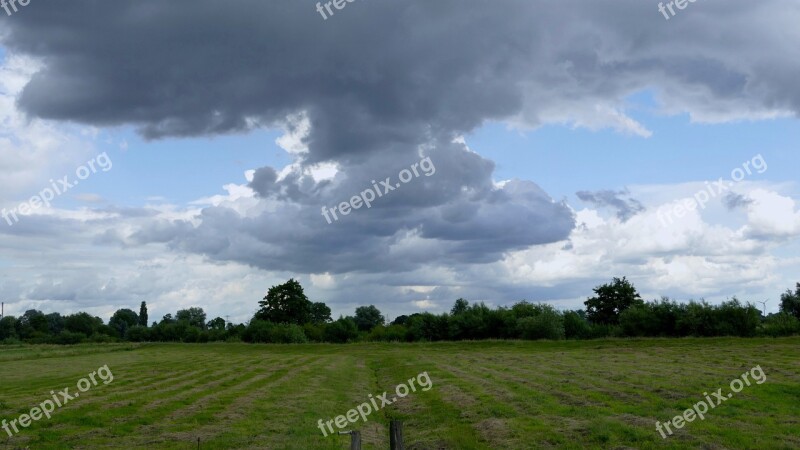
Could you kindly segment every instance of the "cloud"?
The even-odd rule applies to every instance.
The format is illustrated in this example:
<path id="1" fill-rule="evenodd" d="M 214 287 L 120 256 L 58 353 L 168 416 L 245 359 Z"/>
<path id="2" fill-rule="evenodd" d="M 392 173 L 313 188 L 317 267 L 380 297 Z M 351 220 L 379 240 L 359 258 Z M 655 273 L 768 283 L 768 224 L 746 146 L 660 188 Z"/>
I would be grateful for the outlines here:
<path id="1" fill-rule="evenodd" d="M 660 90 L 664 109 L 689 112 L 697 121 L 796 114 L 800 107 L 800 92 L 793 80 L 800 63 L 784 55 L 798 44 L 798 35 L 764 32 L 798 15 L 798 3 L 785 0 L 750 1 L 732 0 L 723 5 L 709 4 L 667 24 L 652 5 L 633 0 L 606 3 L 508 0 L 465 5 L 455 0 L 363 3 L 323 22 L 311 5 L 296 1 L 279 7 L 275 3 L 244 0 L 229 5 L 206 0 L 168 2 L 129 0 L 106 4 L 76 0 L 67 5 L 42 3 L 7 21 L 3 43 L 14 51 L 40 58 L 47 64 L 25 87 L 19 104 L 34 116 L 100 125 L 136 124 L 147 137 L 209 135 L 241 131 L 303 117 L 294 129 L 308 132 L 306 140 L 285 142 L 292 149 L 308 148 L 311 162 L 358 156 L 390 143 L 413 145 L 429 134 L 465 132 L 488 119 L 516 119 L 528 125 L 566 121 L 593 129 L 610 128 L 646 137 L 651 133 L 625 113 L 622 99 L 633 92 L 652 87 Z M 163 42 L 188 42 L 192 45 L 167 45 Z"/>
<path id="2" fill-rule="evenodd" d="M 576 193 L 577 197 L 582 201 L 590 203 L 599 207 L 610 207 L 618 212 L 616 214 L 621 221 L 626 221 L 638 213 L 644 211 L 645 207 L 637 200 L 633 198 L 621 198 L 630 194 L 627 190 L 618 191 L 606 190 L 596 191 L 598 192 L 580 191 Z"/>
<path id="3" fill-rule="evenodd" d="M 110 4 L 76 0 L 68 4 L 35 4 L 9 22 L 1 41 L 13 52 L 42 61 L 42 68 L 23 86 L 18 105 L 31 116 L 97 126 L 134 125 L 149 139 L 243 132 L 262 127 L 281 127 L 287 132 L 277 143 L 296 158 L 285 168 L 262 167 L 254 171 L 249 184 L 263 204 L 244 211 L 223 203 L 212 205 L 190 220 L 164 222 L 137 231 L 137 242 L 168 242 L 172 248 L 269 270 L 306 270 L 312 273 L 414 269 L 422 261 L 492 262 L 509 252 L 566 239 L 575 225 L 570 208 L 553 200 L 532 181 L 521 180 L 495 187 L 492 164 L 454 140 L 490 120 L 504 120 L 525 128 L 561 122 L 595 130 L 607 128 L 645 138 L 652 132 L 629 115 L 624 99 L 644 88 L 658 91 L 664 111 L 687 112 L 699 120 L 724 114 L 737 118 L 796 113 L 800 108 L 800 94 L 794 81 L 798 62 L 785 58 L 786 36 L 761 33 L 764 21 L 749 18 L 771 19 L 798 13 L 798 5 L 777 0 L 756 3 L 742 0 L 704 7 L 720 16 L 711 25 L 695 26 L 703 15 L 701 8 L 668 25 L 652 6 L 629 0 L 611 4 L 517 0 L 465 5 L 457 1 L 364 2 L 323 22 L 311 5 L 242 0 L 233 5 L 204 0 L 192 2 L 121 1 Z M 330 227 L 318 216 L 321 207 L 336 205 L 424 156 L 430 156 L 440 170 L 434 177 L 414 182 Z M 605 191 L 582 194 L 585 200 L 615 208 L 621 221 L 643 210 L 637 200 Z M 748 35 L 748 46 L 730 47 L 729 40 Z"/>
<path id="4" fill-rule="evenodd" d="M 724 204 L 727 209 L 732 210 L 743 208 L 753 203 L 753 200 L 749 199 L 743 195 L 732 192 L 728 192 L 722 200 Z"/>
<path id="5" fill-rule="evenodd" d="M 239 298 L 299 274 L 318 296 L 345 311 L 363 298 L 378 299 L 386 306 L 447 307 L 453 299 L 579 298 L 591 284 L 622 274 L 658 280 L 645 288 L 688 289 L 710 294 L 739 284 L 764 285 L 777 264 L 766 248 L 798 231 L 796 204 L 775 192 L 747 193 L 747 225 L 740 229 L 709 225 L 697 210 L 665 229 L 652 213 L 661 204 L 613 190 L 579 193 L 594 208 L 614 207 L 617 217 L 607 221 L 595 209 L 577 210 L 554 200 L 532 180 L 494 181 L 494 164 L 455 140 L 488 121 L 505 121 L 524 129 L 555 123 L 596 130 L 609 129 L 641 139 L 653 135 L 651 127 L 637 119 L 625 99 L 646 89 L 657 93 L 659 112 L 688 115 L 696 122 L 720 122 L 796 115 L 800 111 L 799 62 L 792 57 L 800 41 L 796 28 L 800 6 L 793 0 L 736 0 L 698 5 L 677 20 L 664 21 L 653 4 L 634 0 L 610 2 L 511 0 L 465 3 L 457 0 L 361 2 L 323 22 L 310 3 L 245 0 L 225 4 L 209 0 L 122 0 L 111 2 L 72 0 L 68 2 L 35 2 L 3 23 L 0 40 L 11 56 L 3 72 L 2 121 L 14 130 L 0 137 L 0 163 L 13 177 L 1 181 L 3 193 L 39 186 L 41 161 L 58 161 L 64 146 L 89 154 L 90 144 L 106 126 L 133 126 L 149 139 L 224 135 L 267 127 L 286 130 L 277 143 L 296 159 L 288 167 L 253 167 L 242 184 L 227 184 L 225 194 L 199 198 L 194 204 L 48 211 L 0 232 L 5 258 L 31 262 L 28 237 L 52 251 L 46 264 L 37 260 L 32 278 L 18 268 L 12 272 L 20 286 L 4 281 L 0 292 L 23 303 L 80 301 L 99 310 L 146 296 L 169 308 L 219 300 L 246 317 L 253 305 Z M 430 156 L 438 173 L 418 179 L 330 226 L 319 209 L 336 205 L 426 156 Z M 79 139 L 46 120 L 88 127 Z M 90 264 L 85 257 L 88 246 L 99 246 L 98 258 Z"/>
<path id="6" fill-rule="evenodd" d="M 772 241 L 780 241 L 800 235 L 800 212 L 794 199 L 763 189 L 756 189 L 747 194 L 751 201 L 747 209 L 748 223 L 744 230 L 746 234 L 755 238 Z"/>
<path id="7" fill-rule="evenodd" d="M 392 161 L 382 154 L 364 161 L 359 169 L 340 171 L 329 184 L 316 184 L 300 175 L 278 181 L 270 169 L 260 169 L 250 183 L 263 198 L 263 209 L 236 210 L 230 205 L 204 208 L 193 221 L 185 220 L 142 229 L 136 235 L 137 242 L 164 242 L 166 236 L 174 249 L 203 254 L 212 259 L 244 263 L 266 270 L 283 270 L 325 273 L 408 271 L 425 262 L 446 264 L 454 258 L 464 262 L 490 262 L 502 258 L 503 252 L 566 239 L 575 224 L 572 212 L 566 205 L 556 202 L 533 182 L 514 180 L 499 188 L 491 182 L 493 164 L 457 143 L 446 143 L 431 156 L 437 172 L 430 177 L 422 176 L 375 200 L 371 208 L 355 211 L 330 225 L 321 214 L 321 207 L 337 205 L 373 185 L 373 180 L 382 180 L 388 176 L 396 183 L 401 166 L 388 171 Z M 408 160 L 405 168 L 416 161 Z"/>

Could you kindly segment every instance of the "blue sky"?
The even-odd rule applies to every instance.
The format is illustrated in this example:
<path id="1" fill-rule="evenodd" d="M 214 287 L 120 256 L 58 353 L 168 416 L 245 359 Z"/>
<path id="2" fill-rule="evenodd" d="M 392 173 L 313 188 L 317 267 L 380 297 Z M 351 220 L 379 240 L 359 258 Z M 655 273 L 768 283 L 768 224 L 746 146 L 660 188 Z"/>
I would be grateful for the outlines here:
<path id="1" fill-rule="evenodd" d="M 533 179 L 555 198 L 577 200 L 574 194 L 579 190 L 621 189 L 632 184 L 668 184 L 728 178 L 731 170 L 760 153 L 770 165 L 768 171 L 757 175 L 758 180 L 792 181 L 798 161 L 795 142 L 800 142 L 800 132 L 795 119 L 784 118 L 764 121 L 717 124 L 692 123 L 687 115 L 667 116 L 647 112 L 643 102 L 640 114 L 632 116 L 653 131 L 653 136 L 646 138 L 622 134 L 609 130 L 596 131 L 564 125 L 549 125 L 532 130 L 519 130 L 506 123 L 490 122 L 464 137 L 470 147 L 496 164 L 495 178 L 499 180 L 512 178 Z M 102 192 L 104 198 L 118 205 L 139 206 L 149 198 L 162 197 L 169 202 L 187 203 L 197 199 L 199 193 L 206 195 L 223 193 L 222 186 L 229 183 L 243 183 L 245 171 L 263 166 L 282 167 L 291 163 L 291 155 L 274 142 L 283 132 L 279 130 L 261 130 L 239 135 L 146 141 L 131 129 L 121 130 L 113 129 L 106 132 L 117 142 L 127 142 L 127 149 L 108 146 L 115 164 L 114 177 L 99 177 L 81 190 Z M 202 177 L 192 176 L 202 172 Z"/>

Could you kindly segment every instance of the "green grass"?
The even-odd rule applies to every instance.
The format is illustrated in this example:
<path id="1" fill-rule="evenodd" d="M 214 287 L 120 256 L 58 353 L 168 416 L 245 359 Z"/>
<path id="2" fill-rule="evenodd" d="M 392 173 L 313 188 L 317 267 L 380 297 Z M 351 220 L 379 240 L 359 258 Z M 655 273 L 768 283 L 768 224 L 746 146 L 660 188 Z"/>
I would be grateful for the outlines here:
<path id="1" fill-rule="evenodd" d="M 770 339 L 666 339 L 565 342 L 498 342 L 271 346 L 238 344 L 125 344 L 0 347 L 0 419 L 13 420 L 67 386 L 73 393 L 79 379 L 107 364 L 114 374 L 113 384 L 99 384 L 44 419 L 34 423 L 11 439 L 0 429 L 0 449 L 152 448 L 194 449 L 200 437 L 202 449 L 252 448 L 349 449 L 347 436 L 323 436 L 317 427 L 317 419 L 328 420 L 387 390 L 392 398 L 395 386 L 427 370 L 434 387 L 426 392 L 419 391 L 352 426 L 362 432 L 364 448 L 388 448 L 388 420 L 403 419 L 407 449 L 642 448 L 731 448 L 800 449 L 800 338 Z M 758 364 L 767 375 L 766 383 L 750 386 L 665 440 L 655 431 L 655 420 L 666 422 L 720 387 L 727 393 L 730 381 Z"/>

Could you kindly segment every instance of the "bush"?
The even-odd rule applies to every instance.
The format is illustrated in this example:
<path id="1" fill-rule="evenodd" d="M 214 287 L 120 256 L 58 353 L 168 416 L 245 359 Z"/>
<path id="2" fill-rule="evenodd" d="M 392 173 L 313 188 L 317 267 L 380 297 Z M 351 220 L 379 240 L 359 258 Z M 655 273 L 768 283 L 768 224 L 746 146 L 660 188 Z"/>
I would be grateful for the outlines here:
<path id="1" fill-rule="evenodd" d="M 413 334 L 423 336 L 428 340 L 446 340 L 485 339 L 490 337 L 492 330 L 490 327 L 490 318 L 491 310 L 482 303 L 469 306 L 468 308 L 456 315 L 446 317 L 448 323 L 446 332 L 435 330 L 440 325 L 436 323 L 435 317 L 430 317 L 426 316 L 419 319 L 412 317 L 409 325 L 418 327 Z"/>
<path id="2" fill-rule="evenodd" d="M 660 334 L 660 326 L 653 310 L 649 304 L 640 305 L 634 306 L 622 312 L 619 317 L 620 328 L 624 336 L 634 337 L 657 336 Z"/>
<path id="3" fill-rule="evenodd" d="M 225 341 L 227 336 L 227 331 L 220 329 L 209 329 L 206 333 L 208 341 L 213 342 Z"/>
<path id="4" fill-rule="evenodd" d="M 257 343 L 279 343 L 283 344 L 294 343 L 307 343 L 308 339 L 300 326 L 292 324 L 275 324 L 271 322 L 259 320 L 252 320 L 244 333 L 243 338 L 244 342 Z"/>
<path id="5" fill-rule="evenodd" d="M 78 333 L 67 331 L 63 331 L 54 337 L 54 343 L 61 345 L 73 345 L 78 344 L 84 341 L 87 337 L 82 333 Z"/>
<path id="6" fill-rule="evenodd" d="M 269 342 L 271 327 L 271 323 L 263 320 L 252 320 L 247 327 L 242 336 L 242 338 L 245 342 L 252 343 L 265 343 Z"/>
<path id="7" fill-rule="evenodd" d="M 118 342 L 118 339 L 105 334 L 95 333 L 89 337 L 88 341 L 92 343 L 109 343 Z"/>
<path id="8" fill-rule="evenodd" d="M 542 339 L 560 340 L 565 338 L 565 329 L 563 316 L 550 305 L 529 305 L 533 308 L 526 308 L 526 312 L 525 316 L 517 320 L 517 335 L 523 339 L 533 340 Z"/>
<path id="9" fill-rule="evenodd" d="M 270 335 L 270 342 L 274 343 L 289 344 L 307 343 L 308 341 L 302 327 L 294 324 L 277 324 L 273 326 Z"/>
<path id="10" fill-rule="evenodd" d="M 761 330 L 764 335 L 775 337 L 794 335 L 800 333 L 800 320 L 788 313 L 773 314 L 771 315 L 765 320 Z"/>
<path id="11" fill-rule="evenodd" d="M 315 342 L 324 342 L 325 330 L 328 324 L 324 323 L 320 324 L 307 323 L 303 327 L 304 332 L 308 340 Z"/>
<path id="12" fill-rule="evenodd" d="M 564 313 L 564 317 L 565 339 L 586 339 L 590 337 L 591 331 L 591 327 L 587 320 L 580 314 L 574 311 L 568 311 Z"/>
<path id="13" fill-rule="evenodd" d="M 132 342 L 143 342 L 152 340 L 151 335 L 151 331 L 147 328 L 139 326 L 136 326 L 131 328 L 127 329 L 125 336 L 125 340 Z"/>
<path id="14" fill-rule="evenodd" d="M 366 338 L 370 341 L 393 342 L 401 342 L 405 340 L 406 334 L 406 328 L 400 325 L 391 325 L 389 326 L 378 326 L 372 329 Z"/>
<path id="15" fill-rule="evenodd" d="M 333 343 L 345 343 L 356 340 L 359 335 L 357 326 L 354 320 L 348 317 L 349 318 L 341 318 L 327 325 L 325 329 L 324 336 L 325 341 Z"/>
<path id="16" fill-rule="evenodd" d="M 201 333 L 200 329 L 193 326 L 189 326 L 187 323 L 184 327 L 182 327 L 183 323 L 182 322 L 178 324 L 179 335 L 181 336 L 181 341 L 187 343 L 195 343 L 199 342 Z"/>
<path id="17" fill-rule="evenodd" d="M 589 339 L 593 339 L 613 337 L 620 337 L 624 336 L 621 329 L 618 325 L 604 324 L 590 323 L 589 334 Z"/>
<path id="18" fill-rule="evenodd" d="M 408 326 L 406 334 L 406 340 L 413 342 L 424 341 L 440 341 L 449 339 L 449 315 L 444 314 L 439 316 L 429 313 L 415 314 L 410 317 L 408 322 Z"/>
<path id="19" fill-rule="evenodd" d="M 724 336 L 729 336 L 750 337 L 755 336 L 760 322 L 761 313 L 755 306 L 748 304 L 743 306 L 735 297 L 730 301 L 724 302 L 716 308 L 716 314 L 717 334 Z"/>
<path id="20" fill-rule="evenodd" d="M 679 336 L 693 336 L 700 337 L 717 335 L 714 310 L 712 306 L 707 304 L 705 301 L 697 302 L 692 301 L 688 304 L 680 305 L 676 325 L 676 331 Z"/>

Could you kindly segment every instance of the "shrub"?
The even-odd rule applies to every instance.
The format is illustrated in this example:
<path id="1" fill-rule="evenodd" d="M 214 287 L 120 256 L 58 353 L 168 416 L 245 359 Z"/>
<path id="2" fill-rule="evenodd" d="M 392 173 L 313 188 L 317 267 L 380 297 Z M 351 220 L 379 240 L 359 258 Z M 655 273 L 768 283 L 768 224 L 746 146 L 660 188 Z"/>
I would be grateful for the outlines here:
<path id="1" fill-rule="evenodd" d="M 324 323 L 319 324 L 307 323 L 303 326 L 304 333 L 309 340 L 315 342 L 324 342 L 325 330 L 328 324 Z"/>
<path id="2" fill-rule="evenodd" d="M 324 339 L 326 342 L 337 343 L 345 343 L 356 340 L 358 337 L 358 330 L 355 322 L 352 318 L 346 317 L 348 318 L 340 318 L 326 326 L 324 334 Z"/>
<path id="3" fill-rule="evenodd" d="M 294 324 L 274 324 L 270 333 L 270 342 L 274 343 L 289 344 L 307 343 L 308 341 L 302 327 Z"/>
<path id="4" fill-rule="evenodd" d="M 713 336 L 717 334 L 713 307 L 704 301 L 698 302 L 691 301 L 689 304 L 680 305 L 676 325 L 676 330 L 679 336 Z"/>
<path id="5" fill-rule="evenodd" d="M 368 334 L 367 339 L 371 341 L 392 342 L 401 342 L 405 340 L 406 334 L 406 328 L 400 325 L 392 325 L 388 326 L 380 326 L 376 327 Z"/>
<path id="6" fill-rule="evenodd" d="M 560 340 L 565 338 L 565 329 L 563 316 L 550 305 L 528 305 L 525 309 L 524 317 L 517 319 L 517 335 L 523 339 L 533 340 L 542 339 Z"/>
<path id="7" fill-rule="evenodd" d="M 439 316 L 429 313 L 413 314 L 409 319 L 406 336 L 406 340 L 414 342 L 421 341 L 440 341 L 449 339 L 449 316 L 445 314 Z"/>
<path id="8" fill-rule="evenodd" d="M 794 335 L 800 333 L 800 320 L 788 313 L 771 314 L 764 322 L 762 329 L 762 333 L 765 335 L 775 337 Z"/>
<path id="9" fill-rule="evenodd" d="M 593 339 L 613 337 L 619 337 L 624 336 L 621 329 L 618 325 L 590 323 L 589 334 L 589 339 Z"/>
<path id="10" fill-rule="evenodd" d="M 88 341 L 92 343 L 109 343 L 116 342 L 119 340 L 115 338 L 106 334 L 96 333 L 89 337 Z"/>
<path id="11" fill-rule="evenodd" d="M 54 343 L 61 345 L 71 345 L 78 344 L 84 341 L 87 337 L 82 333 L 78 333 L 67 331 L 63 331 L 54 337 Z"/>
<path id="12" fill-rule="evenodd" d="M 575 311 L 568 311 L 564 313 L 564 317 L 565 339 L 586 339 L 590 337 L 591 327 L 587 320 L 579 313 Z"/>
<path id="13" fill-rule="evenodd" d="M 761 313 L 755 306 L 748 304 L 743 306 L 735 297 L 730 301 L 724 302 L 715 309 L 717 327 L 716 331 L 719 335 L 728 336 L 750 337 L 755 336 L 760 322 Z"/>
<path id="14" fill-rule="evenodd" d="M 151 335 L 152 335 L 151 331 L 147 328 L 140 326 L 136 326 L 126 330 L 125 339 L 132 342 L 143 342 L 152 340 Z"/>

